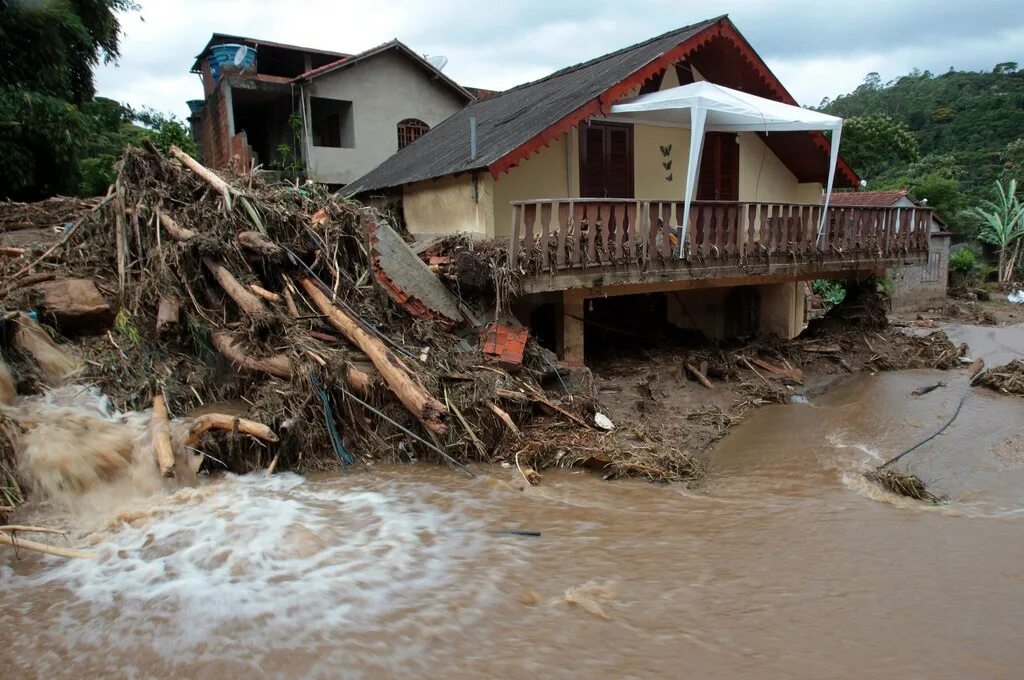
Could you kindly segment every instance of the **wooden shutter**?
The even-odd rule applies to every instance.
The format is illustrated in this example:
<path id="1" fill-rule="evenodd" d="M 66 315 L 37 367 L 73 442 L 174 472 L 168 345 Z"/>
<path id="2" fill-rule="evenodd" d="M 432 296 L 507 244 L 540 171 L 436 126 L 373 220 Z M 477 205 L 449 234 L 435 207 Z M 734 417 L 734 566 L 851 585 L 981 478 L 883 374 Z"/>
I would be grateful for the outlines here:
<path id="1" fill-rule="evenodd" d="M 697 189 L 697 200 L 738 201 L 739 164 L 739 148 L 736 135 L 732 133 L 709 132 L 705 134 L 705 138 Z"/>
<path id="2" fill-rule="evenodd" d="M 581 183 L 580 190 L 581 197 L 633 198 L 634 194 L 633 132 L 632 125 L 604 123 L 591 123 L 581 128 L 580 161 L 581 165 L 580 178 Z"/>

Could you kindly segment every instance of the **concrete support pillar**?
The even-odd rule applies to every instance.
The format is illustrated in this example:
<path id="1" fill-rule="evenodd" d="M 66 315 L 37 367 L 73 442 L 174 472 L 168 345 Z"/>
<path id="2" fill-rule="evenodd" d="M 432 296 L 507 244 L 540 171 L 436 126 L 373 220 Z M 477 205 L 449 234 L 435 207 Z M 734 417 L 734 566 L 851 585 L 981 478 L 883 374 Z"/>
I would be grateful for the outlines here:
<path id="1" fill-rule="evenodd" d="M 798 281 L 764 285 L 760 287 L 761 299 L 760 322 L 760 332 L 765 335 L 775 335 L 785 340 L 793 338 L 803 330 L 805 298 L 803 282 Z"/>
<path id="2" fill-rule="evenodd" d="M 585 295 L 580 291 L 564 291 L 557 320 L 557 339 L 558 353 L 563 362 L 572 366 L 584 366 L 584 333 Z"/>

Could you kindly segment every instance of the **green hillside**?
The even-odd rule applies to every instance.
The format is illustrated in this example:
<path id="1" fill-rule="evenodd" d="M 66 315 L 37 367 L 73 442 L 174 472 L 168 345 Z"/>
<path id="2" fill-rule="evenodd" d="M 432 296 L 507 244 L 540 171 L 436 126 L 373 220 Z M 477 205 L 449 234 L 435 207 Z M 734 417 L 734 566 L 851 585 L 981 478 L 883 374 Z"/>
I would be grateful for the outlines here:
<path id="1" fill-rule="evenodd" d="M 877 73 L 868 74 L 863 84 L 851 93 L 821 103 L 820 110 L 847 118 L 842 144 L 843 154 L 872 189 L 910 187 L 916 197 L 927 198 L 957 230 L 967 231 L 971 226 L 958 215 L 965 208 L 990 195 L 995 180 L 1015 178 L 1024 185 L 1024 72 L 1016 63 L 1006 62 L 987 72 L 969 72 L 952 70 L 940 75 L 916 71 L 888 83 L 881 83 Z"/>

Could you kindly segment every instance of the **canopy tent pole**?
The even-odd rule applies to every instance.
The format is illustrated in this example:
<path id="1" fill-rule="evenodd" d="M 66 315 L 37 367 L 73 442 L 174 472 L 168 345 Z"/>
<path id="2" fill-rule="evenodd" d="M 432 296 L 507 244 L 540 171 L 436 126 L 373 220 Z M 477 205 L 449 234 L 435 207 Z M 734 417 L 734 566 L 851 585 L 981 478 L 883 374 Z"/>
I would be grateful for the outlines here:
<path id="1" fill-rule="evenodd" d="M 684 211 L 680 226 L 679 258 L 683 258 L 690 216 L 692 199 L 696 194 L 696 187 L 704 141 L 705 126 L 707 115 L 707 109 L 701 106 L 694 106 L 691 110 L 691 132 L 684 204 Z"/>
<path id="2" fill-rule="evenodd" d="M 833 129 L 833 135 L 830 144 L 830 164 L 824 201 L 816 239 L 816 245 L 820 247 L 821 237 L 827 220 L 831 193 L 832 193 L 835 174 L 838 160 L 842 126 L 842 121 L 839 121 L 837 125 Z"/>

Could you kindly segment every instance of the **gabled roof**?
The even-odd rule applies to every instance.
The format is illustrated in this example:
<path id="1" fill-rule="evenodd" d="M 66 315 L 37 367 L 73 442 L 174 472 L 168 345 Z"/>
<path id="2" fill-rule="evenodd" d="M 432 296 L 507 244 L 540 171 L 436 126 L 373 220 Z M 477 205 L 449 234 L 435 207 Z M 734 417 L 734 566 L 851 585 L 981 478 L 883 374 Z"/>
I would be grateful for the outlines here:
<path id="1" fill-rule="evenodd" d="M 872 191 L 857 191 L 833 192 L 829 199 L 830 205 L 837 207 L 890 207 L 902 199 L 908 197 L 908 190 L 902 189 L 900 190 Z"/>
<path id="2" fill-rule="evenodd" d="M 269 41 L 243 36 L 220 33 L 215 32 L 201 51 L 196 56 L 190 72 L 199 72 L 202 58 L 213 45 L 235 43 L 255 47 L 263 46 L 331 57 L 338 59 L 350 56 L 346 53 L 325 50 Z"/>
<path id="3" fill-rule="evenodd" d="M 485 169 L 498 176 L 583 121 L 607 113 L 613 103 L 671 65 L 702 52 L 709 65 L 695 64 L 712 81 L 791 104 L 796 103 L 725 15 L 687 26 L 560 71 L 476 102 L 457 113 L 345 188 L 354 193 L 393 187 L 419 181 Z M 819 158 L 827 168 L 828 144 L 822 134 L 786 133 L 765 137 L 766 141 L 790 168 L 810 163 L 814 168 L 798 167 L 800 181 L 811 181 L 803 176 L 820 171 L 815 164 Z M 836 186 L 855 186 L 858 177 L 841 159 Z M 470 158 L 470 119 L 475 119 L 477 132 L 476 157 Z M 790 145 L 785 154 L 777 141 L 798 134 L 801 141 Z"/>
<path id="4" fill-rule="evenodd" d="M 341 70 L 349 68 L 388 51 L 395 51 L 404 55 L 412 60 L 426 71 L 431 76 L 436 78 L 455 92 L 467 102 L 473 101 L 475 97 L 468 91 L 449 78 L 420 55 L 397 39 L 388 42 L 360 53 L 346 56 L 327 64 L 306 72 L 296 77 L 292 82 L 302 82 L 310 80 Z"/>

